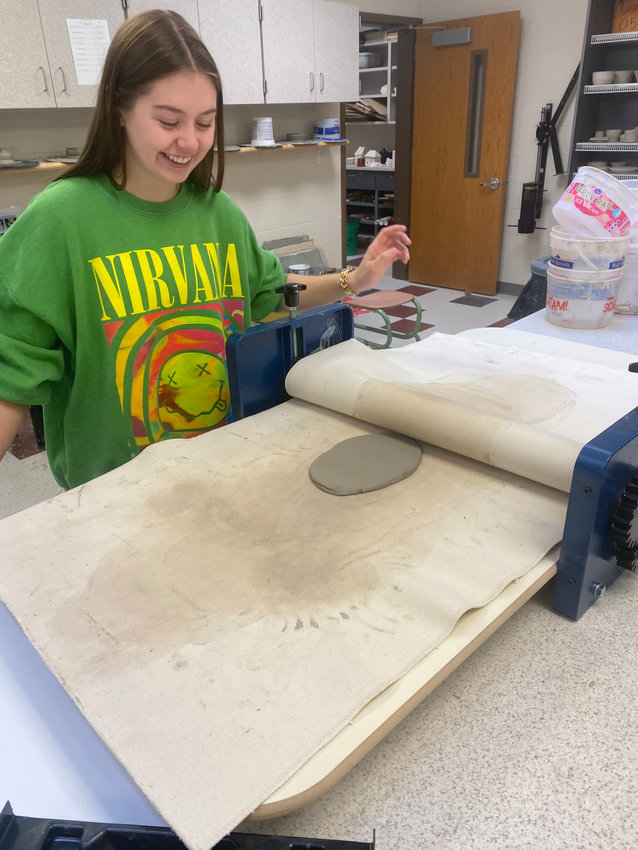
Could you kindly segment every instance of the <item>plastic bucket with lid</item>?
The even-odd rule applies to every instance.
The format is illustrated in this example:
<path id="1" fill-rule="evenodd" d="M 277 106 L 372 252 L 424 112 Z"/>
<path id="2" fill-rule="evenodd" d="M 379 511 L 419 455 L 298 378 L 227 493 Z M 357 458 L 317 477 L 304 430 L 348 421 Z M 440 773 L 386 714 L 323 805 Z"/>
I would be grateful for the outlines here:
<path id="1" fill-rule="evenodd" d="M 638 179 L 632 178 L 627 180 L 623 181 L 623 185 L 633 194 L 636 204 L 638 204 Z M 630 234 L 632 243 L 638 243 L 638 219 L 634 220 L 632 229 Z"/>
<path id="2" fill-rule="evenodd" d="M 623 267 L 630 242 L 630 236 L 583 237 L 573 234 L 561 227 L 555 226 L 550 233 L 550 263 L 560 268 L 587 271 L 607 271 Z"/>
<path id="3" fill-rule="evenodd" d="M 582 167 L 577 172 L 573 180 L 553 208 L 553 214 L 559 224 L 576 235 L 601 237 L 608 236 L 623 236 L 629 233 L 632 223 L 638 221 L 638 203 L 634 193 L 613 176 L 601 170 L 589 167 Z"/>
<path id="4" fill-rule="evenodd" d="M 638 243 L 631 242 L 627 252 L 626 262 L 617 295 L 617 303 L 615 312 L 622 314 L 638 314 Z"/>
<path id="5" fill-rule="evenodd" d="M 552 324 L 575 329 L 590 329 L 606 327 L 611 321 L 616 305 L 617 294 L 621 278 L 621 272 L 617 270 L 609 272 L 578 272 L 557 268 L 549 264 L 547 275 L 546 319 Z"/>

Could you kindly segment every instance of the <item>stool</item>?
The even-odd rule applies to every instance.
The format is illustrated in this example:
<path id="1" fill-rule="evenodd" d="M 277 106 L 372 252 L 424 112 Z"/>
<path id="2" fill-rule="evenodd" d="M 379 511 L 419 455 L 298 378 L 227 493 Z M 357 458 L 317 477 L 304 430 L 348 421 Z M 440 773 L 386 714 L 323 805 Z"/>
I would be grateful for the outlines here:
<path id="1" fill-rule="evenodd" d="M 386 339 L 383 344 L 377 344 L 372 342 L 364 341 L 369 347 L 376 349 L 388 348 L 391 344 L 393 338 L 420 340 L 419 333 L 422 310 L 420 303 L 413 295 L 401 291 L 383 290 L 366 295 L 353 297 L 344 302 L 355 308 L 359 308 L 372 311 L 382 317 L 385 326 L 381 328 L 354 321 L 354 327 L 375 333 L 385 335 Z M 414 303 L 416 313 L 414 329 L 409 333 L 403 333 L 392 330 L 390 319 L 385 311 L 386 309 L 409 303 Z"/>

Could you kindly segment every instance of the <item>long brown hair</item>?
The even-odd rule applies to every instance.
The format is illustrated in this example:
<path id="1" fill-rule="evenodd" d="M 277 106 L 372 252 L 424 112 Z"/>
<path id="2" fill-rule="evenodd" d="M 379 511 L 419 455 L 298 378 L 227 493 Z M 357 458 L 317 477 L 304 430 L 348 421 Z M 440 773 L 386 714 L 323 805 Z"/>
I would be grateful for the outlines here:
<path id="1" fill-rule="evenodd" d="M 220 76 L 215 62 L 197 33 L 180 15 L 173 11 L 152 10 L 138 14 L 129 19 L 117 30 L 106 55 L 95 108 L 85 146 L 78 161 L 58 179 L 102 173 L 108 174 L 119 189 L 125 188 L 127 179 L 124 152 L 125 135 L 119 117 L 158 79 L 183 70 L 197 71 L 206 74 L 211 80 L 217 92 L 217 104 L 215 144 L 189 175 L 188 181 L 202 188 L 208 188 L 211 184 L 216 192 L 221 189 L 224 170 L 224 145 L 223 100 Z M 216 175 L 212 176 L 215 155 L 217 159 Z M 122 177 L 116 182 L 114 175 L 117 170 Z"/>

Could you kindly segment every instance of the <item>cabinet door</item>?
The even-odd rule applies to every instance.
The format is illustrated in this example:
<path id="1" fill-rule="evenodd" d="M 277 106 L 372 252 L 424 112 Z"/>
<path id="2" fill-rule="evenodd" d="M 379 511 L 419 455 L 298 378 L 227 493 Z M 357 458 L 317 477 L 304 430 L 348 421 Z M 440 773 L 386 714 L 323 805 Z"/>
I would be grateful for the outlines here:
<path id="1" fill-rule="evenodd" d="M 322 102 L 356 101 L 359 97 L 359 70 L 358 63 L 359 41 L 359 11 L 357 6 L 328 0 L 314 0 L 314 26 L 316 89 L 316 100 Z"/>
<path id="2" fill-rule="evenodd" d="M 200 35 L 216 62 L 221 76 L 225 104 L 255 104 L 264 102 L 258 0 L 199 0 Z"/>
<path id="3" fill-rule="evenodd" d="M 121 0 L 38 0 L 56 102 L 58 107 L 94 106 L 98 85 L 79 85 L 66 19 L 106 20 L 110 39 L 124 20 L 124 16 Z"/>
<path id="4" fill-rule="evenodd" d="M 55 107 L 55 102 L 40 17 L 36 0 L 0 0 L 0 55 L 2 59 L 2 70 L 0 78 L 0 108 Z"/>
<path id="5" fill-rule="evenodd" d="M 314 102 L 318 81 L 315 73 L 314 50 L 313 0 L 262 0 L 263 17 L 262 24 L 262 31 L 264 66 L 264 75 L 267 87 L 266 103 L 293 103 Z"/>
<path id="6" fill-rule="evenodd" d="M 128 0 L 128 16 L 131 17 L 141 12 L 156 9 L 172 10 L 181 15 L 198 33 L 200 32 L 199 23 L 198 4 L 197 0 Z"/>

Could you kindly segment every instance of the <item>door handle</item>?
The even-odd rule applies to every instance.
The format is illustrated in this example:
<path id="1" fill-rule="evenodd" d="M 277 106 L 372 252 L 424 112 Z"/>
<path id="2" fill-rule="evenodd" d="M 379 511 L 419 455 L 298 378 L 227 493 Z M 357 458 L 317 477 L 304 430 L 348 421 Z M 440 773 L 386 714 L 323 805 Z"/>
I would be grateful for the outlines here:
<path id="1" fill-rule="evenodd" d="M 496 191 L 500 186 L 500 180 L 496 177 L 491 177 L 488 181 L 479 183 L 480 187 L 484 187 L 488 188 L 492 191 Z"/>

